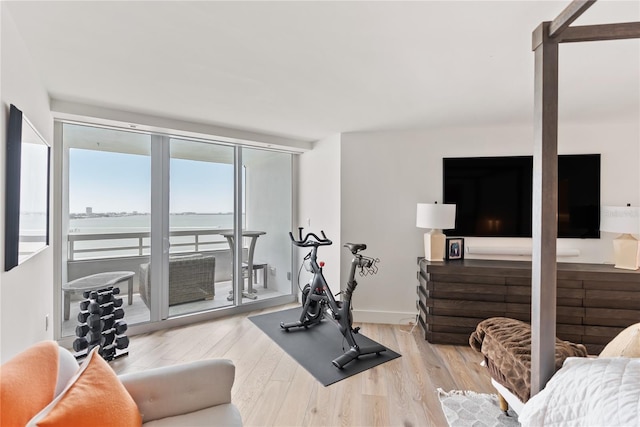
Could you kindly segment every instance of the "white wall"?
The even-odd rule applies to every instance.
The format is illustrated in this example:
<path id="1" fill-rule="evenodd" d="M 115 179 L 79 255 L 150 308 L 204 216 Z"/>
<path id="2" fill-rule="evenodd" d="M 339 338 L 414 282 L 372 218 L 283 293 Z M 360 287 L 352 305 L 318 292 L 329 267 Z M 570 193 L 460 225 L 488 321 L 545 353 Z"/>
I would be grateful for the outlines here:
<path id="1" fill-rule="evenodd" d="M 343 241 L 357 240 L 368 244 L 367 254 L 380 258 L 379 274 L 359 279 L 359 286 L 354 298 L 354 315 L 356 320 L 389 323 L 405 323 L 415 317 L 417 257 L 423 255 L 423 230 L 415 227 L 416 202 L 442 201 L 442 157 L 517 155 L 532 155 L 533 138 L 532 125 L 514 126 L 445 129 L 417 132 L 343 133 L 341 144 L 341 198 L 340 215 Z M 639 204 L 639 178 L 638 168 L 640 132 L 639 119 L 604 123 L 564 124 L 559 128 L 559 153 L 602 153 L 601 198 L 604 205 Z M 581 256 L 559 259 L 568 262 L 611 263 L 612 258 L 611 235 L 598 240 L 559 239 L 558 247 L 579 248 Z M 506 239 L 466 238 L 465 245 L 500 246 L 530 246 L 530 239 Z M 342 282 L 346 279 L 350 257 L 342 253 Z"/>
<path id="2" fill-rule="evenodd" d="M 299 160 L 298 207 L 298 224 L 294 224 L 296 235 L 298 226 L 305 228 L 304 233 L 311 231 L 318 234 L 323 229 L 327 237 L 333 241 L 333 245 L 320 248 L 318 252 L 318 259 L 326 263 L 323 273 L 329 285 L 336 294 L 340 288 L 340 255 L 342 251 L 347 251 L 341 248 L 342 243 L 340 213 L 339 209 L 341 201 L 340 135 L 335 135 L 315 143 L 313 149 L 301 155 Z M 301 287 L 311 278 L 310 274 L 303 269 L 300 280 Z M 299 249 L 300 261 L 308 251 Z M 296 269 L 293 279 L 295 285 L 297 273 Z"/>
<path id="3" fill-rule="evenodd" d="M 51 246 L 8 272 L 0 271 L 0 361 L 3 362 L 34 343 L 46 339 L 53 339 L 53 309 L 53 251 Z M 6 127 L 10 103 L 16 105 L 29 119 L 48 142 L 53 145 L 53 123 L 49 108 L 49 99 L 31 61 L 23 41 L 17 30 L 4 2 L 0 6 L 1 21 L 0 38 L 1 49 L 0 94 L 2 109 L 0 116 L 0 162 L 3 171 L 0 175 L 0 224 L 0 259 L 4 260 L 5 173 Z M 45 315 L 49 315 L 49 331 L 45 330 Z"/>

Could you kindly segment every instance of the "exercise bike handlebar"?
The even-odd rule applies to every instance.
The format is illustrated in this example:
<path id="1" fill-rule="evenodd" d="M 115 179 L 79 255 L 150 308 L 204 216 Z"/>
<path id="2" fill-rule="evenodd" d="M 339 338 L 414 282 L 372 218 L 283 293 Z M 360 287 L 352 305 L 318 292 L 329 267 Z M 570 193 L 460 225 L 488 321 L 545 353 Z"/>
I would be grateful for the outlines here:
<path id="1" fill-rule="evenodd" d="M 327 238 L 323 230 L 320 231 L 322 238 L 318 237 L 315 233 L 307 233 L 305 237 L 302 237 L 302 233 L 303 227 L 299 227 L 299 238 L 300 239 L 296 240 L 293 235 L 290 231 L 289 234 L 290 238 L 294 245 L 301 247 L 310 247 L 312 246 L 316 247 L 320 246 L 331 245 L 332 241 Z"/>

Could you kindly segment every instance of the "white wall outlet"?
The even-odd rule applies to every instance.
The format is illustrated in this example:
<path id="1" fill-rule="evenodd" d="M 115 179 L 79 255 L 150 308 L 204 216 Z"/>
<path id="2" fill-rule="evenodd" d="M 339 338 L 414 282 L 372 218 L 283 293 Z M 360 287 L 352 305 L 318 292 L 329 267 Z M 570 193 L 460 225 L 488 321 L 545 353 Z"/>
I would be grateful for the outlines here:
<path id="1" fill-rule="evenodd" d="M 307 223 L 307 227 L 311 227 L 311 219 L 309 218 L 308 217 L 306 221 Z"/>
<path id="2" fill-rule="evenodd" d="M 269 267 L 270 274 L 275 276 L 276 274 L 276 267 Z"/>

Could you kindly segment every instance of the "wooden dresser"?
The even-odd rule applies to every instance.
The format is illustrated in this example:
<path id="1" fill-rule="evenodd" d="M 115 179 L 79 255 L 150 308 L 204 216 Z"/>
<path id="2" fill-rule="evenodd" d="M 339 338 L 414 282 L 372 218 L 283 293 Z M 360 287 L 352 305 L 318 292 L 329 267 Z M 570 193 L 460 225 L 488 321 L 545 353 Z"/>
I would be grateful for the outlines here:
<path id="1" fill-rule="evenodd" d="M 471 259 L 443 262 L 430 262 L 419 258 L 418 287 L 417 285 L 419 320 L 426 340 L 433 343 L 468 345 L 468 340 L 478 322 L 490 317 L 501 316 L 530 322 L 531 278 L 531 262 L 521 261 L 476 260 Z M 640 272 L 618 269 L 610 265 L 596 264 L 558 263 L 557 286 L 557 336 L 561 339 L 584 344 L 591 355 L 599 353 L 606 344 L 624 328 L 640 321 Z"/>

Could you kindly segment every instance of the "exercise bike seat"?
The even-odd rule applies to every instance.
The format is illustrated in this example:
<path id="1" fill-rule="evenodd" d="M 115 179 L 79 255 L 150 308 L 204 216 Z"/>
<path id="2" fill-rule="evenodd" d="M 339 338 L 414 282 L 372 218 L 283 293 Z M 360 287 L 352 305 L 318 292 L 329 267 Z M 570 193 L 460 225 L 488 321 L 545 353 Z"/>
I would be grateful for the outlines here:
<path id="1" fill-rule="evenodd" d="M 346 247 L 353 253 L 351 254 L 355 254 L 358 252 L 367 248 L 367 244 L 355 243 L 347 243 L 343 246 Z"/>

